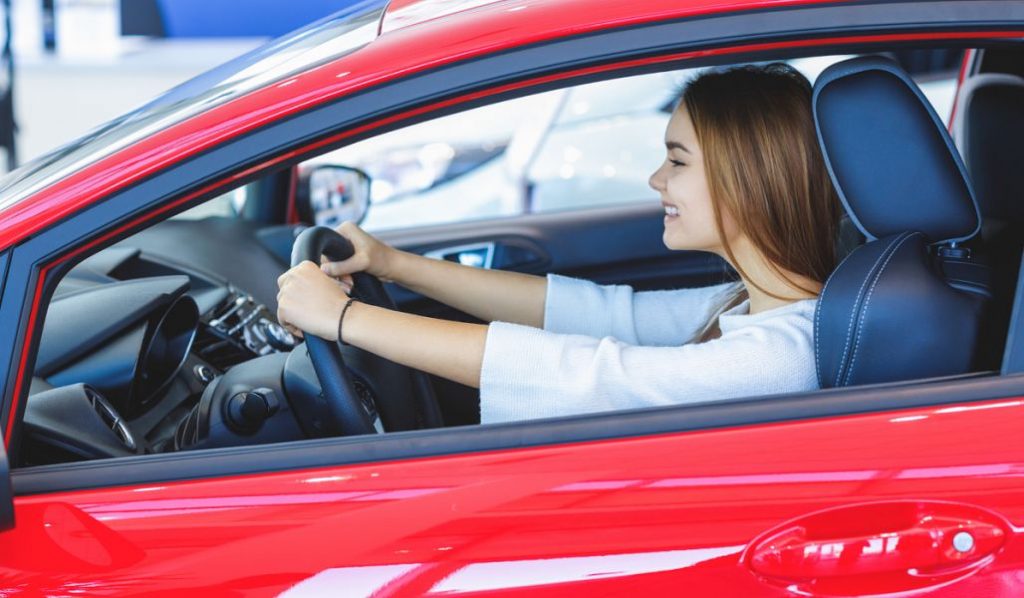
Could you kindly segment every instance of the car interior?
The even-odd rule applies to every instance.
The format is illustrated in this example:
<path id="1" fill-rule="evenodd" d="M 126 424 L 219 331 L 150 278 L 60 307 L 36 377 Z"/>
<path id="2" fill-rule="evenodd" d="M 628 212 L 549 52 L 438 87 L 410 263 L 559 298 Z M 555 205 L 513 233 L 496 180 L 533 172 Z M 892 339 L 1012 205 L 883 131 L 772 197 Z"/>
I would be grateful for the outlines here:
<path id="1" fill-rule="evenodd" d="M 62 279 L 47 309 L 15 467 L 287 441 L 344 434 L 352 417 L 371 422 L 375 433 L 479 424 L 477 390 L 407 369 L 348 346 L 329 347 L 341 357 L 321 357 L 276 322 L 276 280 L 298 256 L 327 253 L 330 241 L 310 241 L 309 226 L 321 221 L 314 170 L 333 166 L 322 156 L 274 172 L 177 217 L 160 222 L 85 258 Z M 825 388 L 947 376 L 993 376 L 1001 370 L 1024 244 L 1024 212 L 1015 203 L 1023 183 L 1012 144 L 1024 134 L 1024 52 L 1009 45 L 977 50 L 979 67 L 965 74 L 953 108 L 952 135 L 917 85 L 944 78 L 954 87 L 965 51 L 960 48 L 914 48 L 836 61 L 815 76 L 815 115 L 825 156 L 849 215 L 838 243 L 847 255 L 822 291 L 815 326 L 819 383 Z M 668 251 L 661 243 L 661 207 L 651 194 L 581 209 L 531 211 L 529 203 L 512 214 L 421 226 L 382 227 L 371 232 L 397 248 L 466 264 L 541 274 L 552 272 L 645 290 L 696 287 L 732 280 L 736 275 L 717 255 Z M 472 317 L 395 285 L 365 282 L 356 289 L 367 299 L 420 315 L 470 321 Z M 443 196 L 465 173 L 492 165 L 509 146 L 498 145 L 468 163 L 452 160 L 429 192 Z M 347 412 L 323 403 L 339 379 L 354 399 Z M 325 360 L 340 367 L 332 383 L 318 375 Z M 353 170 L 365 184 L 370 213 L 375 209 L 370 176 Z M 883 128 L 855 126 L 867 118 L 884 120 Z M 328 178 L 338 192 L 353 185 Z M 658 136 L 650 170 L 660 158 Z M 666 120 L 674 103 L 658 108 Z M 416 202 L 416 192 L 394 202 Z M 339 196 L 330 210 L 349 200 Z M 894 333 L 909 341 L 892 343 Z"/>

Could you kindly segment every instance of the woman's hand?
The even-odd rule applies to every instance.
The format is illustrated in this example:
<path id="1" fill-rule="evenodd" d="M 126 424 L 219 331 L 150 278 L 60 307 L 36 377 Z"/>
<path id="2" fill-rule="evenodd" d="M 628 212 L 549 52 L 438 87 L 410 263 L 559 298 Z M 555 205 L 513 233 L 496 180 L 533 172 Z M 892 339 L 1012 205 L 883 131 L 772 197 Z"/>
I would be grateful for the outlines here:
<path id="1" fill-rule="evenodd" d="M 395 362 L 441 376 L 469 386 L 478 387 L 488 327 L 482 325 L 448 321 L 409 314 L 355 302 L 345 314 L 344 336 L 347 343 Z M 311 261 L 305 261 L 289 270 L 278 279 L 278 320 L 294 334 L 309 333 L 330 341 L 336 341 L 338 322 L 351 288 L 329 277 Z"/>
<path id="2" fill-rule="evenodd" d="M 547 284 L 546 278 L 520 273 L 471 267 L 444 260 L 434 259 L 392 248 L 366 233 L 353 223 L 345 222 L 336 231 L 351 242 L 354 251 L 353 256 L 344 261 L 323 263 L 321 267 L 325 273 L 351 285 L 351 274 L 363 271 L 387 282 L 397 283 L 410 290 L 487 321 L 499 320 L 537 327 L 543 326 Z"/>
<path id="3" fill-rule="evenodd" d="M 337 340 L 337 328 L 342 309 L 348 300 L 351 289 L 350 283 L 335 280 L 327 276 L 323 271 L 310 261 L 304 261 L 279 277 L 278 282 L 279 289 L 277 318 L 293 335 L 302 336 L 304 331 L 329 341 Z"/>
<path id="4" fill-rule="evenodd" d="M 351 282 L 350 274 L 357 272 L 366 272 L 386 282 L 392 282 L 392 266 L 396 256 L 399 252 L 365 232 L 355 224 L 347 221 L 342 224 L 335 230 L 352 244 L 354 251 L 353 255 L 349 259 L 339 262 L 324 262 L 321 267 L 324 272 L 330 276 Z"/>

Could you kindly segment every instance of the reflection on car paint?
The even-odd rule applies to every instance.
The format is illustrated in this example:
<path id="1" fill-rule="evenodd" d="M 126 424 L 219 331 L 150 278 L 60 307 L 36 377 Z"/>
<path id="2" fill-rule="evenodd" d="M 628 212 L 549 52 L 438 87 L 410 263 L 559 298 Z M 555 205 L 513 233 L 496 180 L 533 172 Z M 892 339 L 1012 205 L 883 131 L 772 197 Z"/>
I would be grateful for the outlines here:
<path id="1" fill-rule="evenodd" d="M 939 407 L 747 427 L 454 456 L 445 458 L 319 468 L 313 470 L 21 497 L 16 502 L 18 521 L 40 520 L 57 503 L 74 510 L 76 518 L 47 517 L 48 533 L 64 538 L 80 529 L 83 544 L 103 542 L 104 565 L 82 569 L 81 559 L 69 554 L 42 564 L 28 555 L 52 553 L 52 541 L 21 527 L 0 535 L 0 554 L 25 553 L 26 559 L 4 562 L 0 575 L 10 586 L 29 583 L 57 593 L 102 579 L 126 592 L 144 592 L 150 578 L 183 592 L 200 586 L 211 592 L 249 591 L 258 595 L 309 595 L 335 588 L 380 588 L 394 596 L 450 592 L 471 593 L 503 580 L 507 596 L 549 591 L 559 596 L 587 596 L 599 591 L 653 593 L 689 584 L 694 588 L 717 588 L 718 595 L 750 595 L 762 588 L 756 578 L 736 566 L 743 543 L 789 517 L 842 504 L 919 494 L 938 495 L 999 510 L 1018 530 L 1024 529 L 1024 492 L 1020 485 L 1024 461 L 1008 459 L 1002 447 L 1018 443 L 1022 400 L 996 400 L 969 405 L 968 411 Z M 1012 576 L 1013 568 L 992 568 L 957 583 L 965 594 Z M 994 441 L 964 449 L 955 463 L 936 447 L 982 434 Z M 49 575 L 53 570 L 79 571 L 64 584 Z M 912 443 L 905 443 L 907 426 L 917 426 Z M 1008 539 L 1007 551 L 1020 543 L 1016 535 Z M 927 416 L 898 424 L 893 419 Z M 267 552 L 268 545 L 292 548 Z"/>

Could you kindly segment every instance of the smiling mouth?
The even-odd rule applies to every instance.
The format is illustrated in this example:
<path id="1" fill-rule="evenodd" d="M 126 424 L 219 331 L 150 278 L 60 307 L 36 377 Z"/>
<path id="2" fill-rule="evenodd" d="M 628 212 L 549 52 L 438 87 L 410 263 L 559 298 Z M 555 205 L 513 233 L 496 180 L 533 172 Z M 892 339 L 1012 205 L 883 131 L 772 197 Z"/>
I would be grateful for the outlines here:
<path id="1" fill-rule="evenodd" d="M 675 205 L 663 204 L 665 216 L 668 218 L 678 217 L 679 213 L 679 209 Z"/>

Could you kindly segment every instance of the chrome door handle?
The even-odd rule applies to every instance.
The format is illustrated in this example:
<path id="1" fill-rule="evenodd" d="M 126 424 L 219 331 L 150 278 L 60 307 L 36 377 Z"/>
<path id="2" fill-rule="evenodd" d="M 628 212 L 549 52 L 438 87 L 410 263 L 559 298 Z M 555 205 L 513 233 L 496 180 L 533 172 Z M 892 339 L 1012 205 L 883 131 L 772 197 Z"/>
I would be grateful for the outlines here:
<path id="1" fill-rule="evenodd" d="M 989 564 L 1012 534 L 1009 524 L 999 516 L 984 509 L 961 503 L 930 501 L 887 501 L 832 508 L 792 520 L 780 525 L 751 542 L 741 557 L 753 573 L 768 584 L 783 587 L 797 594 L 840 596 L 898 593 L 923 590 L 954 582 Z"/>

